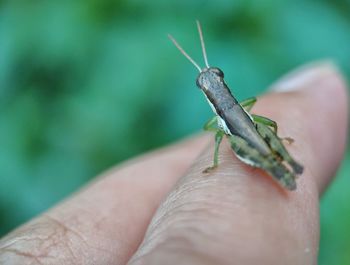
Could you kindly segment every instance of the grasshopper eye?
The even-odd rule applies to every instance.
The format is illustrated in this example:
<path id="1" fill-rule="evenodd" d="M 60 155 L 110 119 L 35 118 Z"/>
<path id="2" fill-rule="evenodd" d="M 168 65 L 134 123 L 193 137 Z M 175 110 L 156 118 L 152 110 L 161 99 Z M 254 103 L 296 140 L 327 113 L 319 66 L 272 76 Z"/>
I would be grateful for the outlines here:
<path id="1" fill-rule="evenodd" d="M 217 75 L 222 78 L 224 78 L 224 74 L 222 70 L 216 67 L 212 67 L 211 70 L 211 71 Z"/>

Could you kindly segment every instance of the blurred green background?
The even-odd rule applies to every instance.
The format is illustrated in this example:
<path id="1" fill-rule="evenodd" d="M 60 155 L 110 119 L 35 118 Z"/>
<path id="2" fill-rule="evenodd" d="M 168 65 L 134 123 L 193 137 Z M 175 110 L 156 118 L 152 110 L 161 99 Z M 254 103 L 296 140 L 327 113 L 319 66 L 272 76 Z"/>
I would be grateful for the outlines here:
<path id="1" fill-rule="evenodd" d="M 239 99 L 263 93 L 268 86 L 282 74 L 303 63 L 324 58 L 334 58 L 346 75 L 350 75 L 350 0 L 322 1 L 279 1 L 275 0 L 259 1 L 238 0 L 206 1 L 187 0 L 170 2 L 157 0 L 145 1 L 78 0 L 74 1 L 14 1 L 0 1 L 0 231 L 0 236 L 59 201 L 105 169 L 123 160 L 156 147 L 161 146 L 199 130 L 212 113 L 195 85 L 197 70 L 185 60 L 166 37 L 167 33 L 172 33 L 192 56 L 202 64 L 201 53 L 195 22 L 197 18 L 202 22 L 210 64 L 224 68 L 227 81 Z M 346 161 L 338 173 L 338 177 L 322 200 L 321 213 L 321 231 L 320 264 L 350 264 L 350 189 L 349 150 Z"/>

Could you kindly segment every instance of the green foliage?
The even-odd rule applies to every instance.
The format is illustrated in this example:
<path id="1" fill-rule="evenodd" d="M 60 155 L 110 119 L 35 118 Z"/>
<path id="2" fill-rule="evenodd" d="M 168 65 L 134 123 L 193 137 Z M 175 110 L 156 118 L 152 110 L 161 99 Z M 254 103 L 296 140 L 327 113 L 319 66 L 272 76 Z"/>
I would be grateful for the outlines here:
<path id="1" fill-rule="evenodd" d="M 202 64 L 200 47 L 195 25 L 196 17 L 202 21 L 210 63 L 224 69 L 229 83 L 240 100 L 263 92 L 271 82 L 290 69 L 306 62 L 330 57 L 338 62 L 346 74 L 350 74 L 350 2 L 345 0 L 329 1 L 279 1 L 275 0 L 261 1 L 167 1 L 84 0 L 76 1 L 0 1 L 0 235 L 42 211 L 70 193 L 97 174 L 111 166 L 134 155 L 167 143 L 198 130 L 210 115 L 210 110 L 195 85 L 196 70 L 182 58 L 166 37 L 166 33 L 172 33 L 195 59 Z M 320 255 L 320 264 L 350 264 L 350 256 L 346 250 L 350 242 L 350 233 L 347 227 L 350 222 L 349 210 L 346 204 L 350 197 L 345 189 L 350 183 L 345 177 L 350 171 L 349 165 L 344 165 L 337 180 L 322 202 L 322 235 Z"/>

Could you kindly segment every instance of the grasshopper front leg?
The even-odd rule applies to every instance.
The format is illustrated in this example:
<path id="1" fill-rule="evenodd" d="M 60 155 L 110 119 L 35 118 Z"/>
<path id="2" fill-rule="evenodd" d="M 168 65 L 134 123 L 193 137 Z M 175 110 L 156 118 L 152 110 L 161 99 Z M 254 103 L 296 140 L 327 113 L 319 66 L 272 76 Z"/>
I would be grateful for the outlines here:
<path id="1" fill-rule="evenodd" d="M 213 165 L 203 170 L 203 173 L 208 173 L 218 167 L 218 163 L 219 147 L 222 141 L 224 135 L 225 135 L 224 131 L 217 127 L 217 116 L 215 116 L 204 125 L 203 129 L 206 131 L 212 131 L 216 133 L 215 136 L 215 147 L 214 154 Z"/>

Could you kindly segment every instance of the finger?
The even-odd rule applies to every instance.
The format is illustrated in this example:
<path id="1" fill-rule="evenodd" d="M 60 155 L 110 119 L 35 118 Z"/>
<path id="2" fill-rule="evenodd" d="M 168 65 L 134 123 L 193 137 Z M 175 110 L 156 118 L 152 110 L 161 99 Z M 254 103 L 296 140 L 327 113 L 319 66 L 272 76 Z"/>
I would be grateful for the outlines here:
<path id="1" fill-rule="evenodd" d="M 344 151 L 347 122 L 347 108 L 345 86 L 338 72 L 329 63 L 303 69 L 275 85 L 281 90 L 289 90 L 282 93 L 273 92 L 260 99 L 254 112 L 269 117 L 278 122 L 281 136 L 292 136 L 296 141 L 287 148 L 297 160 L 303 162 L 306 170 L 297 181 L 298 187 L 296 191 L 290 192 L 283 190 L 268 176 L 262 170 L 254 169 L 237 160 L 227 143 L 221 147 L 219 168 L 210 175 L 203 175 L 201 171 L 211 164 L 213 147 L 205 151 L 196 162 L 191 171 L 181 179 L 154 216 L 141 246 L 129 264 L 279 264 L 316 264 L 319 235 L 319 223 L 318 202 L 319 194 L 326 186 L 335 172 Z"/>
<path id="2" fill-rule="evenodd" d="M 12 232 L 0 241 L 0 264 L 27 264 L 31 262 L 39 264 L 125 264 L 141 242 L 148 224 L 155 210 L 164 196 L 171 188 L 179 177 L 183 175 L 195 158 L 208 142 L 207 135 L 190 139 L 130 161 L 121 166 L 110 171 L 61 204 Z"/>

